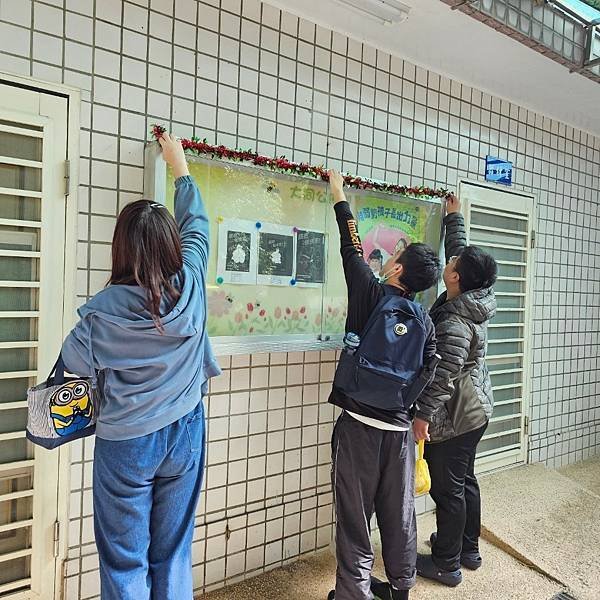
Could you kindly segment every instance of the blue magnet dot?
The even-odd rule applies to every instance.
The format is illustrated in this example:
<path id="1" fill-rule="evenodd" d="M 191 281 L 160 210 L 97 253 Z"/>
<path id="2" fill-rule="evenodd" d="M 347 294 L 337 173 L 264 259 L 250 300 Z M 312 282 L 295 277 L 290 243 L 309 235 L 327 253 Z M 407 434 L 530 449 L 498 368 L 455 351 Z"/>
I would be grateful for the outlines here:
<path id="1" fill-rule="evenodd" d="M 291 279 L 290 281 L 290 285 L 294 286 L 295 284 L 296 286 L 296 281 L 295 279 Z"/>
<path id="2" fill-rule="evenodd" d="M 216 280 L 217 284 L 221 285 L 223 282 L 223 278 L 218 276 Z"/>
<path id="3" fill-rule="evenodd" d="M 263 226 L 262 225 L 260 222 L 256 222 L 256 228 L 259 229 Z"/>

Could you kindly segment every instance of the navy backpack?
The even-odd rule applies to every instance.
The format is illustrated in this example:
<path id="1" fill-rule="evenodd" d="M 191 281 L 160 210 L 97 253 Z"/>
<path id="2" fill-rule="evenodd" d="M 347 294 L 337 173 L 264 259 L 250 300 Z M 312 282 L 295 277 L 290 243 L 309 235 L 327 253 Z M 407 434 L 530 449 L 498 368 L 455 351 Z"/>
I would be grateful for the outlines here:
<path id="1" fill-rule="evenodd" d="M 394 293 L 389 286 L 384 286 L 385 293 L 370 316 L 360 338 L 354 334 L 347 334 L 334 379 L 334 386 L 351 398 L 360 403 L 384 410 L 409 412 L 416 400 L 432 379 L 439 360 L 437 354 L 424 365 L 423 356 L 426 339 L 425 312 L 421 305 Z"/>

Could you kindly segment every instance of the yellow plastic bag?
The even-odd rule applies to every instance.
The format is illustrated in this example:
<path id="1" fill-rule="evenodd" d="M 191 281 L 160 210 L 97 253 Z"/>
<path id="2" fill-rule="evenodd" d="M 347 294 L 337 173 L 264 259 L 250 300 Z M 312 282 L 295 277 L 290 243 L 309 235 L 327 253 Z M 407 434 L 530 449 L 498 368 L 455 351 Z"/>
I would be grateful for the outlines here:
<path id="1" fill-rule="evenodd" d="M 430 491 L 431 485 L 431 479 L 427 462 L 424 458 L 424 440 L 420 440 L 418 443 L 418 453 L 415 470 L 415 494 L 418 496 L 426 494 Z"/>

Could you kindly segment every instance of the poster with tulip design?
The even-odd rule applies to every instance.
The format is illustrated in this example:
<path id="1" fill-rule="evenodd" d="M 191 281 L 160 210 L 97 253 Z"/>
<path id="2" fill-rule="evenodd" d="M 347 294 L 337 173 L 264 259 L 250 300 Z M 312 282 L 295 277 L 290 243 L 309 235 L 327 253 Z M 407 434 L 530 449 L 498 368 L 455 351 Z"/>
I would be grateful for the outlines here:
<path id="1" fill-rule="evenodd" d="M 199 158 L 190 161 L 190 172 L 197 182 L 208 212 L 211 240 L 207 279 L 208 333 L 213 337 L 277 336 L 302 335 L 316 339 L 318 335 L 343 334 L 346 317 L 346 287 L 339 250 L 339 233 L 326 182 L 312 178 L 273 172 L 230 162 Z M 425 240 L 439 247 L 440 235 L 440 203 L 376 192 L 350 189 L 347 196 L 359 223 L 366 259 L 377 248 L 383 256 L 390 254 L 399 243 Z M 167 194 L 172 206 L 174 190 L 172 175 L 169 170 L 167 177 Z"/>

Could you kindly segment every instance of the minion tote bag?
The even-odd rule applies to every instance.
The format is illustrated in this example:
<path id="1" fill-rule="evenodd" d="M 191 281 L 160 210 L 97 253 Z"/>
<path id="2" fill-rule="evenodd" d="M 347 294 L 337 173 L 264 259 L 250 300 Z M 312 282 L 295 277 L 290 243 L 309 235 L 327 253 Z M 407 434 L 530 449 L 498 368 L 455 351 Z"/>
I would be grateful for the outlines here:
<path id="1" fill-rule="evenodd" d="M 96 426 L 96 409 L 98 405 L 99 391 L 96 386 L 96 378 L 66 377 L 64 364 L 60 355 L 46 382 L 29 389 L 27 393 L 28 405 L 28 418 L 26 436 L 30 441 L 47 449 L 52 449 L 70 441 L 93 434 Z"/>

